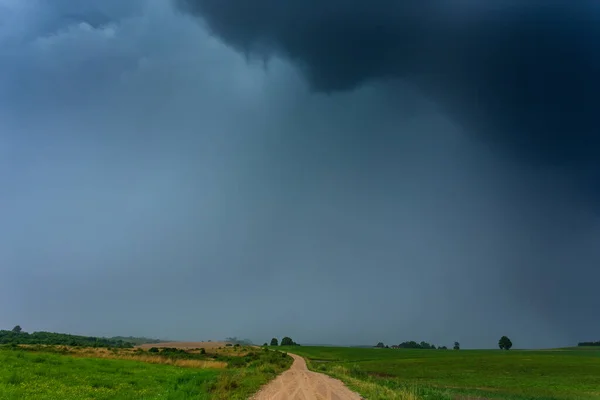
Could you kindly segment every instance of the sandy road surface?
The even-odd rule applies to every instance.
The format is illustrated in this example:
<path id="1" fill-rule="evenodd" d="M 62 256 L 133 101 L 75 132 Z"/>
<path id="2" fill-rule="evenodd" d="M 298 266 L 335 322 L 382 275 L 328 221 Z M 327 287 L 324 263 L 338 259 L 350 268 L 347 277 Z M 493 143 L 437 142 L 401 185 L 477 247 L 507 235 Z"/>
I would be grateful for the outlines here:
<path id="1" fill-rule="evenodd" d="M 273 381 L 267 385 L 251 399 L 256 400 L 348 400 L 358 400 L 362 399 L 359 395 L 351 391 L 340 381 L 323 374 L 309 371 L 303 358 L 299 356 L 287 353 L 295 359 L 290 369 L 283 373 Z"/>

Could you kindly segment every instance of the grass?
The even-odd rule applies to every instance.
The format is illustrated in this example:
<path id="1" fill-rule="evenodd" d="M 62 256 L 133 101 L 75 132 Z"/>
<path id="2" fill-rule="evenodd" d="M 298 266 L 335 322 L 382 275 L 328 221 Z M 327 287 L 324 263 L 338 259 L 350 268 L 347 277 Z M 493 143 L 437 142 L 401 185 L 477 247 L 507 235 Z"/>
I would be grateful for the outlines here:
<path id="1" fill-rule="evenodd" d="M 241 357 L 231 357 L 228 368 L 211 387 L 212 399 L 247 399 L 252 395 L 257 392 L 259 388 L 273 379 L 291 366 L 293 359 L 285 353 L 272 351 L 265 349 L 257 350 L 245 351 L 245 355 Z"/>
<path id="2" fill-rule="evenodd" d="M 477 399 L 550 400 L 600 399 L 600 354 L 598 350 L 523 351 L 513 350 L 506 352 L 495 350 L 406 350 L 330 347 L 293 347 L 289 351 L 305 357 L 311 369 L 326 373 L 343 381 L 350 387 L 369 399 L 430 399 L 434 400 Z"/>
<path id="3" fill-rule="evenodd" d="M 59 399 L 118 399 L 246 399 L 261 387 L 291 365 L 292 359 L 284 353 L 254 349 L 246 349 L 241 356 L 202 355 L 193 353 L 185 357 L 176 354 L 168 356 L 152 355 L 142 352 L 135 353 L 127 350 L 107 351 L 96 349 L 72 349 L 61 347 L 14 348 L 4 347 L 0 349 L 0 399 L 38 399 L 42 400 Z M 201 360 L 202 357 L 213 358 L 218 360 Z M 175 361 L 183 363 L 183 367 L 179 366 Z"/>

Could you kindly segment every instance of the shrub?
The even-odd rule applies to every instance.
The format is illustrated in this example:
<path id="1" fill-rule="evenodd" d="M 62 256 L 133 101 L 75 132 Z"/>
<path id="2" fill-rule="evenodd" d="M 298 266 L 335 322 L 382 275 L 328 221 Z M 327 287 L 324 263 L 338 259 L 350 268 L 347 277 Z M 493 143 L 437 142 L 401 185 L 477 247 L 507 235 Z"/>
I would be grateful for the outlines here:
<path id="1" fill-rule="evenodd" d="M 247 364 L 245 359 L 241 357 L 233 357 L 229 360 L 227 368 L 240 368 L 246 366 L 246 364 Z"/>

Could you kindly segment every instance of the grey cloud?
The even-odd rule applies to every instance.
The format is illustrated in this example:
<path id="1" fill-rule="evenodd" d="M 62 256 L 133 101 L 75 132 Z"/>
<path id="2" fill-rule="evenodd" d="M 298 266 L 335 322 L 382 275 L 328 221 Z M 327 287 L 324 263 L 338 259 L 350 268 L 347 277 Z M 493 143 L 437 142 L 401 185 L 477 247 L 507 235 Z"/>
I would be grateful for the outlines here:
<path id="1" fill-rule="evenodd" d="M 567 172 L 517 164 L 472 139 L 433 106 L 427 97 L 405 81 L 367 83 L 355 89 L 329 95 L 311 92 L 302 79 L 301 69 L 281 58 L 249 60 L 162 1 L 147 1 L 127 11 L 106 12 L 108 22 L 99 24 L 77 19 L 49 33 L 32 23 L 19 37 L 3 42 L 0 102 L 0 263 L 2 270 L 0 290 L 0 325 L 91 334 L 134 334 L 185 339 L 208 339 L 234 335 L 262 342 L 274 335 L 289 335 L 302 342 L 370 343 L 376 341 L 427 340 L 446 345 L 458 339 L 465 347 L 492 346 L 504 332 L 521 346 L 555 346 L 591 338 L 599 323 L 586 317 L 598 304 L 595 288 L 599 226 Z M 82 15 L 96 9 L 95 2 L 61 3 L 60 12 Z M 51 12 L 35 18 L 54 20 Z M 33 16 L 23 11 L 24 22 Z"/>

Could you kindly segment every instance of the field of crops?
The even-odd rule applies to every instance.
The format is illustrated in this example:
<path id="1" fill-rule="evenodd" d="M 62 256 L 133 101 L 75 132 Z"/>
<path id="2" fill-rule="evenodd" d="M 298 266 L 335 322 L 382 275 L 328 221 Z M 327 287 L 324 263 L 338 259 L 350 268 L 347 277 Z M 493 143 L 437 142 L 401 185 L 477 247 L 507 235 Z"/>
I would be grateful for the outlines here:
<path id="1" fill-rule="evenodd" d="M 246 399 L 264 384 L 289 367 L 292 359 L 282 353 L 252 349 L 239 352 L 240 356 L 219 356 L 223 361 L 207 361 L 208 367 L 197 368 L 198 363 L 189 363 L 202 355 L 175 353 L 164 355 L 165 363 L 157 362 L 157 357 L 163 357 L 160 353 L 151 355 L 138 352 L 134 354 L 125 349 L 109 354 L 98 349 L 91 349 L 88 356 L 85 349 L 72 349 L 65 351 L 59 347 L 51 347 L 40 350 L 5 348 L 0 348 L 0 399 L 36 400 L 105 399 Z M 187 368 L 171 361 L 188 361 Z"/>
<path id="2" fill-rule="evenodd" d="M 409 350 L 330 347 L 293 347 L 289 351 L 306 357 L 311 369 L 323 372 L 342 380 L 368 399 L 475 399 L 566 400 L 600 399 L 600 351 L 591 349 L 583 350 L 511 351 L 489 350 Z"/>

